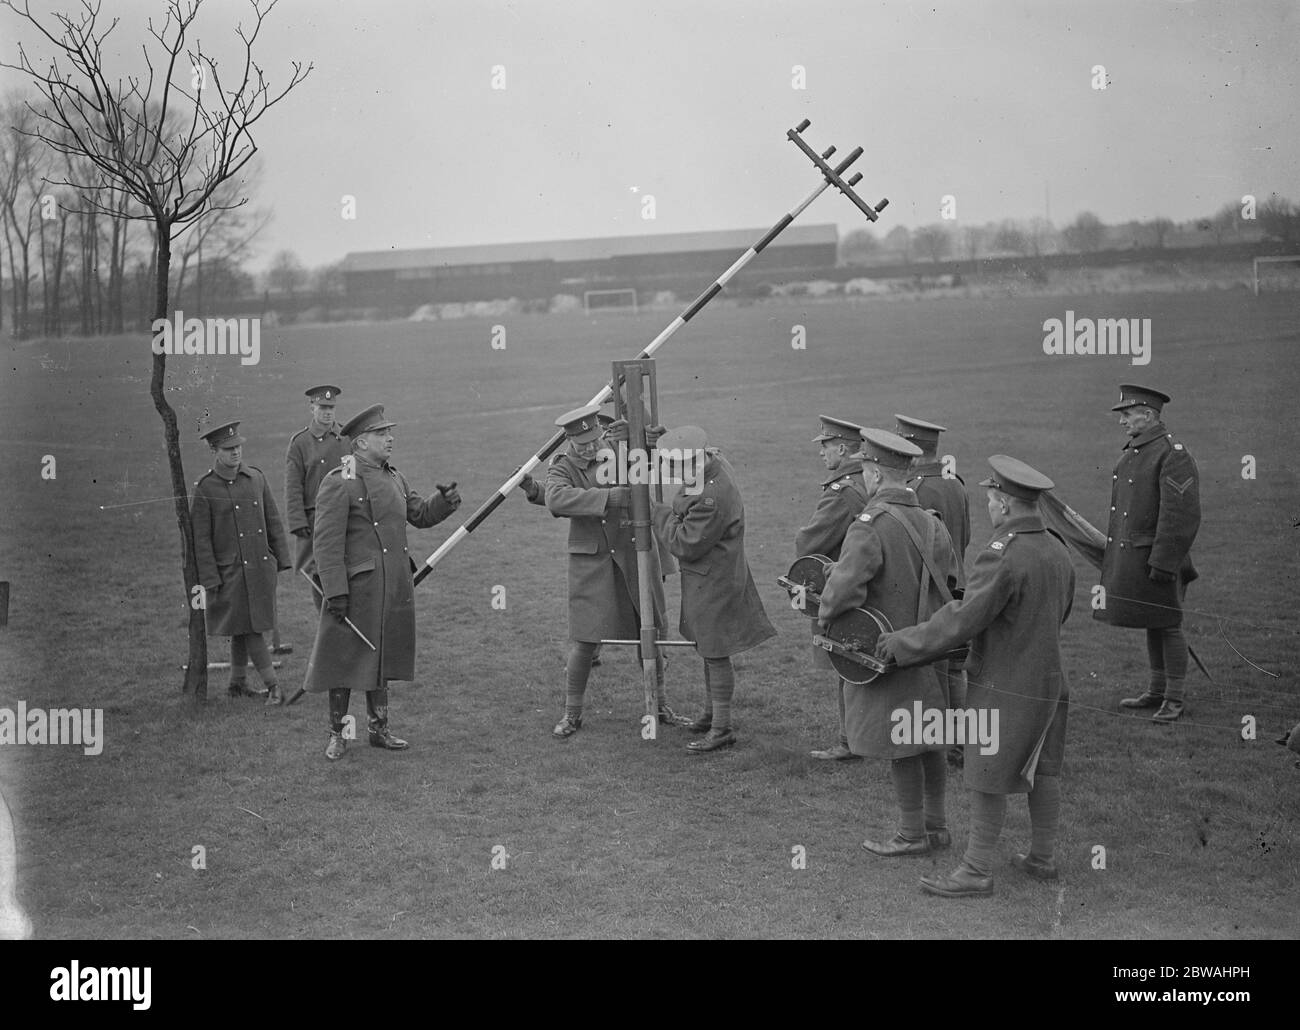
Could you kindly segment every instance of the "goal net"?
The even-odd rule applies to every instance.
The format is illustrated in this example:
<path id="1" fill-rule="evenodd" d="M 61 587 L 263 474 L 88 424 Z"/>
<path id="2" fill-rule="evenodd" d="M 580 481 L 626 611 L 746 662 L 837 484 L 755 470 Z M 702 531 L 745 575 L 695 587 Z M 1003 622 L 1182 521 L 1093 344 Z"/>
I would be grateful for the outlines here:
<path id="1" fill-rule="evenodd" d="M 584 310 L 589 313 L 595 310 L 626 310 L 637 313 L 637 291 L 631 287 L 620 289 L 584 290 L 583 297 Z"/>
<path id="2" fill-rule="evenodd" d="M 1300 255 L 1256 257 L 1253 262 L 1253 288 L 1256 296 L 1263 292 L 1300 291 Z"/>

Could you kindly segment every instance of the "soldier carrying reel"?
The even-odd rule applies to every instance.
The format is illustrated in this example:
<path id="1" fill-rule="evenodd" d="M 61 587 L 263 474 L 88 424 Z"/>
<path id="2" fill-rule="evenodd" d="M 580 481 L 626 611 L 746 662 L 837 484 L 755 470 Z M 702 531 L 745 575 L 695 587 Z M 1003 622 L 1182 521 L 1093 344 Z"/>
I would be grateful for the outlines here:
<path id="1" fill-rule="evenodd" d="M 823 634 L 813 634 L 813 644 L 824 649 L 838 675 L 851 684 L 866 685 L 898 667 L 892 660 L 884 662 L 874 656 L 876 643 L 881 633 L 892 632 L 894 628 L 887 617 L 877 609 L 866 607 L 852 609 L 836 617 Z M 785 576 L 778 577 L 777 582 L 788 591 L 793 607 L 815 620 L 826 580 L 834 563 L 824 555 L 808 555 L 795 560 Z M 969 652 L 969 646 L 963 646 L 938 657 L 934 661 L 964 662 Z"/>

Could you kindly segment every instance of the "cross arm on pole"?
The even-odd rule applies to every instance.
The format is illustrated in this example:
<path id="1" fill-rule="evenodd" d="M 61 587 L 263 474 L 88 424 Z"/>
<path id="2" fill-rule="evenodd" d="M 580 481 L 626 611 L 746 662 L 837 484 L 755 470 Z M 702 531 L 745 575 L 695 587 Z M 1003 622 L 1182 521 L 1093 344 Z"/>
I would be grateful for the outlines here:
<path id="1" fill-rule="evenodd" d="M 889 204 L 885 198 L 874 207 L 859 197 L 852 187 L 862 179 L 860 173 L 847 181 L 842 178 L 843 171 L 863 154 L 863 148 L 857 147 L 836 167 L 832 168 L 826 160 L 834 151 L 834 146 L 822 155 L 818 155 L 803 139 L 801 133 L 810 126 L 810 121 L 806 119 L 787 132 L 787 136 L 818 168 L 823 174 L 828 182 L 838 189 L 873 222 L 877 220 L 881 211 Z"/>

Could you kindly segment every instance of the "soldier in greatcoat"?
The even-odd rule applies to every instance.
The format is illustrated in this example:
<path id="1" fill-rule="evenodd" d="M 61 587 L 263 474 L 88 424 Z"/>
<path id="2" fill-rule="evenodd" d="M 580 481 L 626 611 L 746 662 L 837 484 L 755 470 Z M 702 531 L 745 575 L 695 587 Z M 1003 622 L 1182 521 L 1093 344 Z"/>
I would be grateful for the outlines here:
<path id="1" fill-rule="evenodd" d="M 922 453 L 913 469 L 909 484 L 915 491 L 922 507 L 937 513 L 943 521 L 952 541 L 957 561 L 957 590 L 963 589 L 966 581 L 964 562 L 971 534 L 970 504 L 964 481 L 955 471 L 947 477 L 938 455 L 939 436 L 947 427 L 913 417 L 896 414 L 895 433 L 919 447 Z M 949 666 L 948 671 L 949 702 L 952 707 L 961 708 L 966 705 L 966 671 Z M 947 752 L 950 763 L 960 767 L 963 757 L 962 748 L 954 747 Z"/>
<path id="2" fill-rule="evenodd" d="M 554 516 L 568 519 L 568 617 L 570 648 L 566 663 L 565 713 L 552 731 L 555 738 L 569 738 L 581 728 L 586 686 L 602 639 L 636 639 L 640 632 L 640 582 L 632 527 L 629 521 L 630 487 L 613 482 L 610 448 L 603 437 L 608 422 L 600 417 L 599 405 L 588 405 L 566 413 L 555 420 L 567 436 L 568 446 L 553 458 L 547 472 L 543 501 Z M 664 625 L 663 568 L 672 558 L 656 549 L 651 551 L 654 622 L 660 633 Z M 659 722 L 669 724 L 681 722 L 664 699 L 664 660 L 661 654 L 655 663 Z"/>
<path id="3" fill-rule="evenodd" d="M 286 497 L 286 519 L 289 531 L 294 537 L 294 571 L 306 571 L 319 585 L 312 549 L 312 534 L 317 493 L 321 481 L 328 472 L 337 467 L 350 450 L 348 443 L 339 432 L 334 412 L 341 389 L 332 385 L 319 385 L 306 390 L 312 416 L 310 424 L 291 436 L 286 455 L 285 493 Z M 312 601 L 318 614 L 322 603 L 320 594 L 311 590 Z"/>
<path id="4" fill-rule="evenodd" d="M 531 504 L 542 507 L 546 507 L 545 490 L 545 482 L 536 480 L 530 474 L 526 474 L 522 477 L 519 487 L 523 492 L 527 500 Z M 615 421 L 612 417 L 602 413 L 598 413 L 597 418 L 603 430 L 607 431 L 609 427 Z M 591 663 L 592 668 L 601 666 L 601 645 L 597 643 L 593 652 Z"/>
<path id="5" fill-rule="evenodd" d="M 919 447 L 922 453 L 913 467 L 908 484 L 914 491 L 922 507 L 937 513 L 948 530 L 958 562 L 958 588 L 965 585 L 964 557 L 971 535 L 970 505 L 964 482 L 960 475 L 945 476 L 943 466 L 938 456 L 938 442 L 941 433 L 946 431 L 946 427 L 912 417 L 895 414 L 895 434 Z"/>
<path id="6" fill-rule="evenodd" d="M 204 592 L 205 618 L 209 636 L 231 636 L 231 673 L 229 692 L 231 696 L 265 696 L 268 705 L 284 703 L 272 659 L 261 633 L 274 629 L 276 577 L 279 571 L 292 567 L 288 544 L 271 491 L 260 469 L 242 463 L 242 446 L 246 441 L 238 432 L 239 422 L 235 420 L 203 433 L 213 453 L 213 468 L 196 483 L 190 509 L 199 582 Z M 253 692 L 246 684 L 246 666 L 250 658 L 266 690 Z"/>
<path id="7" fill-rule="evenodd" d="M 1006 811 L 1006 794 L 1027 793 L 1033 841 L 1029 852 L 1015 855 L 1011 864 L 1037 879 L 1057 879 L 1054 852 L 1060 812 L 1060 778 L 1065 742 L 1069 694 L 1060 652 L 1060 630 L 1072 607 L 1075 577 L 1066 545 L 1045 527 L 1038 513 L 1038 495 L 1053 486 L 1052 481 L 1024 463 L 1002 454 L 988 459 L 994 474 L 979 484 L 988 488 L 988 510 L 996 534 L 978 557 L 962 598 L 951 601 L 922 624 L 879 636 L 876 656 L 906 666 L 928 660 L 970 640 L 969 701 L 972 711 L 998 714 L 989 754 L 981 747 L 967 746 L 964 767 L 966 785 L 971 791 L 971 833 L 963 862 L 950 874 L 922 878 L 926 891 L 951 898 L 993 893 L 992 867 Z"/>
<path id="8" fill-rule="evenodd" d="M 304 684 L 308 692 L 328 692 L 330 738 L 324 754 L 333 761 L 342 757 L 346 749 L 343 731 L 353 688 L 365 689 L 370 746 L 402 751 L 410 745 L 389 731 L 388 681 L 414 679 L 415 630 L 414 591 L 405 525 L 427 528 L 441 522 L 459 507 L 460 497 L 454 486 L 441 489 L 427 500 L 411 489 L 406 477 L 389 463 L 393 445 L 392 421 L 386 418 L 383 405 L 373 405 L 352 418 L 341 431 L 351 442 L 351 455 L 323 478 L 317 496 L 312 538 L 317 572 L 326 598 Z M 373 646 L 373 650 L 358 636 L 358 630 Z"/>
<path id="9" fill-rule="evenodd" d="M 735 680 L 731 657 L 755 646 L 777 633 L 768 620 L 745 557 L 744 543 L 745 521 L 743 501 L 731 465 L 717 448 L 709 447 L 703 429 L 685 425 L 660 436 L 661 426 L 654 431 L 661 457 L 677 454 L 682 460 L 672 466 L 685 481 L 669 505 L 652 500 L 651 517 L 660 536 L 678 562 L 681 573 L 681 612 L 678 627 L 686 639 L 694 640 L 697 653 L 703 658 L 707 708 L 689 727 L 706 735 L 686 745 L 691 753 L 706 753 L 736 743 L 731 716 Z"/>
<path id="10" fill-rule="evenodd" d="M 1150 674 L 1148 686 L 1140 696 L 1121 700 L 1122 706 L 1139 709 L 1156 708 L 1153 722 L 1172 723 L 1184 712 L 1188 648 L 1182 629 L 1182 607 L 1186 586 L 1198 576 L 1189 554 L 1200 524 L 1199 475 L 1195 461 L 1161 421 L 1162 406 L 1171 400 L 1167 394 L 1142 386 L 1122 384 L 1119 403 L 1112 407 L 1129 437 L 1112 477 L 1112 493 L 1101 579 L 1105 603 L 1093 611 L 1093 617 L 1114 626 L 1145 628 Z"/>
<path id="11" fill-rule="evenodd" d="M 822 415 L 820 431 L 811 442 L 818 444 L 820 457 L 829 475 L 822 481 L 820 498 L 809 524 L 798 529 L 794 548 L 796 559 L 811 555 L 822 555 L 834 561 L 838 559 L 845 533 L 852 522 L 865 508 L 867 500 L 862 474 L 862 462 L 855 456 L 862 446 L 861 425 Z M 849 747 L 845 727 L 845 691 L 849 688 L 843 679 L 837 676 L 839 735 L 837 743 L 832 747 L 811 751 L 811 758 L 822 760 L 860 760 Z M 815 668 L 828 670 L 833 667 L 825 650 L 814 645 L 813 662 Z M 817 624 L 811 623 L 814 633 Z"/>
<path id="12" fill-rule="evenodd" d="M 861 453 L 869 504 L 847 531 L 839 559 L 827 577 L 817 618 L 824 631 L 835 617 L 856 607 L 870 607 L 881 613 L 894 628 L 910 626 L 927 617 L 945 602 L 943 585 L 949 592 L 956 581 L 956 561 L 949 536 L 941 521 L 921 507 L 914 492 L 906 484 L 912 463 L 921 450 L 893 433 L 867 427 Z M 889 840 L 864 840 L 863 848 L 883 857 L 923 854 L 951 843 L 945 811 L 946 743 L 924 741 L 918 733 L 912 740 L 894 741 L 892 713 L 900 709 L 911 712 L 918 701 L 924 710 L 948 708 L 946 677 L 942 665 L 893 671 L 868 684 L 853 686 L 847 694 L 845 719 L 849 748 L 863 757 L 889 759 L 900 812 L 896 833 Z"/>

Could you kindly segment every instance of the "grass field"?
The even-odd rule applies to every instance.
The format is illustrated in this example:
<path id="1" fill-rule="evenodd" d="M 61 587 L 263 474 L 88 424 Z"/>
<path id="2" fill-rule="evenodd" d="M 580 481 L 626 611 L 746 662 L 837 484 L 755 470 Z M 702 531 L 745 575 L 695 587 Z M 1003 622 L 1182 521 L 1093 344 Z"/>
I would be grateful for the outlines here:
<path id="1" fill-rule="evenodd" d="M 747 504 L 749 562 L 780 636 L 737 660 L 737 747 L 708 757 L 687 755 L 682 730 L 640 740 L 641 674 L 631 654 L 611 654 L 593 675 L 583 732 L 560 743 L 549 732 L 561 709 L 566 634 L 564 523 L 514 496 L 417 590 L 419 686 L 393 693 L 393 729 L 414 747 L 395 755 L 353 745 L 343 762 L 326 763 L 324 698 L 277 710 L 227 699 L 219 672 L 202 707 L 180 694 L 185 607 L 172 505 L 140 502 L 169 494 L 159 423 L 147 396 L 148 337 L 5 344 L 1 430 L 10 468 L 0 506 L 0 577 L 13 583 L 9 626 L 0 632 L 0 704 L 105 709 L 103 754 L 56 746 L 0 748 L 0 778 L 19 832 L 19 897 L 45 938 L 646 936 L 1152 938 L 1294 937 L 1300 929 L 1300 769 L 1272 739 L 1296 722 L 1297 475 L 1300 309 L 1295 297 L 1226 293 L 709 307 L 659 353 L 663 420 L 701 424 L 733 460 Z M 1093 623 L 1087 594 L 1097 575 L 1083 563 L 1064 645 L 1073 694 L 1056 887 L 999 867 L 994 900 L 955 902 L 921 895 L 918 876 L 956 863 L 968 824 L 960 777 L 949 778 L 949 815 L 958 847 L 933 859 L 881 861 L 860 850 L 862 837 L 892 827 L 895 806 L 885 763 L 821 766 L 805 756 L 835 733 L 832 677 L 811 667 L 806 623 L 773 580 L 789 566 L 794 532 L 815 505 L 822 472 L 811 440 L 818 411 L 889 428 L 895 411 L 939 421 L 969 485 L 982 478 L 986 454 L 1010 452 L 1052 475 L 1068 502 L 1101 526 L 1122 433 L 1110 411 L 1119 383 L 1136 379 L 1173 394 L 1166 421 L 1200 463 L 1204 519 L 1194 554 L 1202 575 L 1189 600 L 1188 632 L 1218 681 L 1192 678 L 1191 716 L 1170 728 L 1120 714 L 1115 702 L 1145 683 L 1143 634 Z M 341 415 L 379 401 L 399 423 L 394 459 L 420 491 L 457 479 L 469 514 L 552 430 L 552 419 L 597 391 L 613 358 L 632 357 L 668 319 L 664 314 L 511 317 L 502 351 L 485 321 L 266 329 L 257 367 L 224 357 L 170 359 L 170 398 L 181 416 L 190 483 L 209 466 L 196 418 L 242 418 L 246 461 L 265 470 L 280 497 L 287 438 L 306 422 L 305 387 L 330 380 L 344 387 Z M 1041 323 L 1071 307 L 1079 317 L 1152 317 L 1154 360 L 1143 368 L 1122 357 L 1045 357 Z M 296 648 L 281 673 L 290 688 L 300 682 L 315 629 L 307 585 L 285 573 L 279 590 L 283 634 Z M 667 673 L 672 701 L 689 712 L 702 697 L 702 662 L 679 649 Z M 1011 799 L 1003 859 L 1029 842 L 1024 799 Z M 972 486 L 973 556 L 990 534 L 981 490 Z M 409 534 L 413 553 L 428 554 L 460 521 Z M 1258 719 L 1257 740 L 1240 739 L 1244 714 Z M 42 456 L 56 456 L 57 478 L 41 479 Z M 806 327 L 806 350 L 791 348 L 793 326 Z M 506 587 L 506 610 L 491 607 L 495 585 Z M 193 847 L 206 848 L 206 870 L 192 869 Z M 1257 478 L 1242 479 L 1244 455 L 1255 457 Z M 794 847 L 806 848 L 806 869 L 791 868 Z"/>

